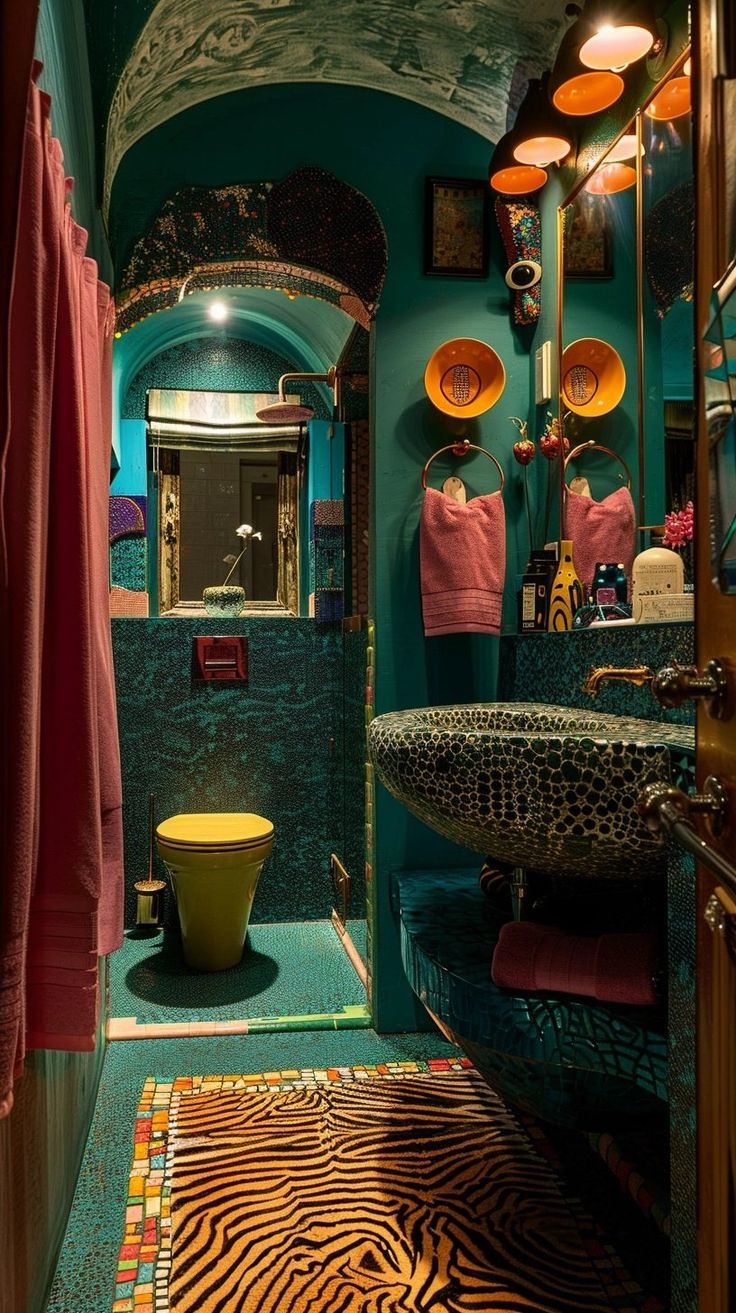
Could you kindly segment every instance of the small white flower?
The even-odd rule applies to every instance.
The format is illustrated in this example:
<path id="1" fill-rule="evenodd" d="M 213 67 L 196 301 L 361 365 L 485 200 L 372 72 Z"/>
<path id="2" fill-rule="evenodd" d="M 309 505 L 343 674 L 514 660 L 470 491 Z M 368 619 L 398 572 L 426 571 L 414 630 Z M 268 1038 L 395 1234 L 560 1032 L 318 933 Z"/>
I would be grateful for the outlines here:
<path id="1" fill-rule="evenodd" d="M 242 538 L 246 538 L 251 535 L 253 531 L 252 526 L 247 524 L 243 524 L 236 529 L 236 535 Z"/>
<path id="2" fill-rule="evenodd" d="M 252 534 L 253 541 L 254 540 L 262 540 L 263 535 L 261 531 Z"/>

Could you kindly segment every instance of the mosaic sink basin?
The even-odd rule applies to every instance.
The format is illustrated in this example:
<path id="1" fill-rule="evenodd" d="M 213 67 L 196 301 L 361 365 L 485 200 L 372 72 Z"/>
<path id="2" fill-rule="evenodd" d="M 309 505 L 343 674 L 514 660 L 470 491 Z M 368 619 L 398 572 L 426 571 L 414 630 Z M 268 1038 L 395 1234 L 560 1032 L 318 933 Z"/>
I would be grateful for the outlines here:
<path id="1" fill-rule="evenodd" d="M 371 721 L 368 747 L 380 778 L 391 794 L 434 830 L 470 849 L 534 871 L 594 878 L 640 878 L 662 872 L 667 855 L 663 839 L 648 832 L 636 811 L 636 798 L 646 783 L 675 779 L 677 762 L 693 751 L 693 731 L 688 727 L 614 716 L 582 709 L 520 703 L 498 703 L 427 708 L 386 714 Z"/>

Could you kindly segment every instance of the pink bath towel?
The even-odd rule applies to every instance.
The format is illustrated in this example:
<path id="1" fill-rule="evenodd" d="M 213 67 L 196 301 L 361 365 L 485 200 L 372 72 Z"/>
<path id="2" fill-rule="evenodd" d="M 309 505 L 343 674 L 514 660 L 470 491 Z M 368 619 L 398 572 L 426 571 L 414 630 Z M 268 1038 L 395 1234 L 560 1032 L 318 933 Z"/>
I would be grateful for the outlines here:
<path id="1" fill-rule="evenodd" d="M 463 632 L 499 633 L 505 572 L 505 513 L 501 491 L 476 497 L 464 505 L 432 488 L 427 487 L 422 508 L 420 528 L 420 569 L 424 631 L 426 636 Z"/>
<path id="2" fill-rule="evenodd" d="M 559 993 L 570 993 L 603 1001 L 633 1005 L 654 1005 L 658 1000 L 654 979 L 659 966 L 657 936 L 645 933 L 608 934 L 596 937 L 583 937 L 571 935 L 557 928 L 529 922 L 511 922 L 502 926 L 493 958 L 491 973 L 493 982 L 502 988 Z"/>
<path id="3" fill-rule="evenodd" d="M 636 519 L 633 501 L 629 489 L 622 487 L 599 502 L 567 490 L 565 498 L 565 538 L 572 541 L 575 570 L 583 586 L 584 598 L 588 602 L 596 563 L 622 563 L 628 580 L 630 581 L 636 546 Z"/>

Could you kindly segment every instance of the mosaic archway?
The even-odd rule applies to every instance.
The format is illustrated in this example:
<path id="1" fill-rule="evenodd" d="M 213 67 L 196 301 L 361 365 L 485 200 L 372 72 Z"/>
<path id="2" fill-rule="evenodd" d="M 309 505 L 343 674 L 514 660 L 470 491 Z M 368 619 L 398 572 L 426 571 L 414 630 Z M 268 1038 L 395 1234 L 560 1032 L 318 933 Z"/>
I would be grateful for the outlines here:
<path id="1" fill-rule="evenodd" d="M 366 329 L 375 315 L 386 272 L 387 250 L 385 231 L 374 207 L 364 195 L 323 169 L 307 168 L 294 171 L 280 182 L 260 181 L 215 188 L 185 187 L 169 197 L 146 234 L 136 243 L 118 287 L 116 330 L 120 335 L 151 314 L 174 306 L 188 293 L 226 286 L 272 288 L 292 296 L 307 295 L 332 303 Z"/>

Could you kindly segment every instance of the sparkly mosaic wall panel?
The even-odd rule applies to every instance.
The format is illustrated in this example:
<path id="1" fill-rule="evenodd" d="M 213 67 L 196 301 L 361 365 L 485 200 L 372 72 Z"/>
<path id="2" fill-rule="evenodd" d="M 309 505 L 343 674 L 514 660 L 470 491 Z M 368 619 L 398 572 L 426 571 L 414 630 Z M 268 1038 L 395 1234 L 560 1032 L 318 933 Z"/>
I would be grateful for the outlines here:
<path id="1" fill-rule="evenodd" d="M 591 667 L 645 665 L 654 670 L 676 661 L 686 664 L 693 661 L 693 626 L 681 623 L 605 629 L 600 627 L 569 634 L 536 634 L 504 636 L 501 641 L 501 659 L 499 665 L 498 701 L 543 701 L 548 704 L 585 707 L 596 711 L 676 723 L 694 723 L 692 704 L 677 710 L 664 710 L 646 687 L 639 689 L 625 683 L 609 682 L 603 684 L 598 697 L 592 698 L 582 692 L 582 685 Z"/>
<path id="2" fill-rule="evenodd" d="M 253 921 L 282 921 L 325 918 L 332 907 L 328 855 L 335 841 L 336 819 L 331 813 L 331 776 L 337 767 L 329 740 L 337 738 L 336 717 L 342 714 L 341 635 L 305 619 L 264 619 L 217 620 L 203 619 L 116 619 L 112 621 L 123 773 L 128 923 L 135 915 L 131 885 L 147 868 L 147 810 L 149 793 L 155 793 L 157 820 L 180 812 L 232 810 L 258 812 L 274 821 L 276 835 L 273 855 L 264 869 L 254 905 Z M 249 683 L 245 688 L 191 683 L 191 637 L 202 634 L 245 634 L 249 641 Z"/>
<path id="3" fill-rule="evenodd" d="M 110 581 L 112 585 L 138 591 L 145 591 L 147 587 L 147 543 L 145 538 L 120 538 L 110 545 Z"/>
<path id="4" fill-rule="evenodd" d="M 129 387 L 123 403 L 123 418 L 144 418 L 146 413 L 146 393 L 149 388 L 164 388 L 227 391 L 252 391 L 275 392 L 281 375 L 296 368 L 293 362 L 259 344 L 217 333 L 181 343 L 162 352 L 151 360 L 136 374 Z M 327 416 L 324 398 L 312 385 L 303 383 L 297 389 L 305 404 L 314 407 L 316 415 Z"/>

